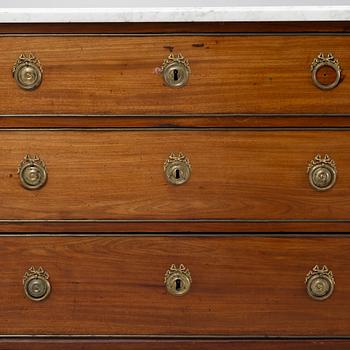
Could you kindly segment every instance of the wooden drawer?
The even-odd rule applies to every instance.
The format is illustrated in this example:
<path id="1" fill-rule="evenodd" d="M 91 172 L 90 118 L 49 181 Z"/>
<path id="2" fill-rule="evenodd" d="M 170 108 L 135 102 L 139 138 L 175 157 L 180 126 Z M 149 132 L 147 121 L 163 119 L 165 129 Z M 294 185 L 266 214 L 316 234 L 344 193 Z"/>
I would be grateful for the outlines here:
<path id="1" fill-rule="evenodd" d="M 278 336 L 348 336 L 350 331 L 350 304 L 347 300 L 350 292 L 350 279 L 346 267 L 350 246 L 350 236 L 328 237 L 220 237 L 210 236 L 194 237 L 168 236 L 148 237 L 133 235 L 121 237 L 100 235 L 95 237 L 1 237 L 0 242 L 0 252 L 2 259 L 2 287 L 0 291 L 0 328 L 3 335 L 153 335 L 173 335 Z M 325 301 L 315 300 L 308 296 L 304 282 L 307 274 L 316 264 L 325 264 L 332 270 L 336 284 L 333 295 Z M 25 295 L 22 283 L 23 275 L 31 265 L 37 267 L 41 266 L 50 274 L 51 292 L 47 299 L 37 302 L 29 300 Z M 172 264 L 184 264 L 190 271 L 192 283 L 187 294 L 180 296 L 170 295 L 164 285 L 164 274 Z"/>
<path id="2" fill-rule="evenodd" d="M 17 222 L 35 220 L 41 222 L 83 220 L 120 222 L 131 221 L 211 221 L 292 220 L 305 221 L 349 220 L 350 190 L 350 155 L 348 151 L 350 144 L 349 131 L 325 130 L 285 130 L 193 130 L 112 130 L 1 130 L 0 151 L 1 162 L 0 176 L 2 180 L 0 210 L 1 222 Z M 334 187 L 323 193 L 311 188 L 307 172 L 308 164 L 318 154 L 328 154 L 336 161 L 337 179 Z M 46 164 L 48 180 L 45 186 L 40 189 L 32 191 L 22 188 L 17 171 L 18 164 L 26 154 L 39 155 Z M 164 162 L 172 152 L 183 152 L 189 159 L 191 166 L 191 176 L 187 182 L 181 185 L 170 184 L 166 179 L 163 168 Z"/>
<path id="3" fill-rule="evenodd" d="M 173 340 L 169 341 L 163 340 L 98 340 L 94 339 L 86 340 L 29 340 L 25 339 L 23 340 L 0 340 L 0 350 L 31 350 L 34 348 L 38 350 L 44 350 L 48 349 L 53 350 L 143 350 L 151 348 L 155 350 L 214 350 L 218 349 L 229 350 L 327 350 L 334 348 L 338 350 L 348 350 L 350 342 L 345 340 L 303 340 L 255 341 L 243 340 L 239 341 L 231 340 L 222 341 L 198 340 Z"/>
<path id="4" fill-rule="evenodd" d="M 122 36 L 63 36 L 1 36 L 0 41 L 0 93 L 2 97 L 0 105 L 0 114 L 76 114 L 121 115 L 245 114 L 339 114 L 350 113 L 350 103 L 349 99 L 350 83 L 345 77 L 350 63 L 348 52 L 350 37 L 342 35 L 257 35 L 219 35 L 161 36 Z M 320 52 L 326 54 L 333 53 L 343 68 L 342 82 L 334 90 L 324 91 L 316 87 L 311 80 L 310 65 Z M 17 87 L 11 75 L 12 66 L 23 52 L 34 53 L 41 62 L 43 69 L 43 83 L 36 91 L 25 91 Z M 191 75 L 187 86 L 175 89 L 165 86 L 161 75 L 155 73 L 172 50 L 176 54 L 181 53 L 190 61 Z"/>

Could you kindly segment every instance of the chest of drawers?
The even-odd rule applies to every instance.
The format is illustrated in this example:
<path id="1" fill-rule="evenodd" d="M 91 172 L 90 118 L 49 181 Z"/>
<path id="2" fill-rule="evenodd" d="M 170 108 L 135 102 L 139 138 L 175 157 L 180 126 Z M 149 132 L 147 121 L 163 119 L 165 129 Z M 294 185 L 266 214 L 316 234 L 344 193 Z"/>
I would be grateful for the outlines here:
<path id="1" fill-rule="evenodd" d="M 1 181 L 0 230 L 3 286 L 0 291 L 0 349 L 112 349 L 139 350 L 151 347 L 155 349 L 306 350 L 349 347 L 350 306 L 347 300 L 350 284 L 347 270 L 349 250 L 350 202 L 350 114 L 348 70 L 350 66 L 348 25 L 344 23 L 276 23 L 41 24 L 0 26 L 0 115 L 0 177 Z"/>

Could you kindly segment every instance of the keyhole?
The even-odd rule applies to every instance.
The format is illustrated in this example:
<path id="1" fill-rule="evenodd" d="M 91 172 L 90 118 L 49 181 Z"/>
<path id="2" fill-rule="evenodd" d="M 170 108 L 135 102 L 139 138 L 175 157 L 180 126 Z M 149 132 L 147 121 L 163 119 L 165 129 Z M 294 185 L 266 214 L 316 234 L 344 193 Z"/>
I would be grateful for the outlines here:
<path id="1" fill-rule="evenodd" d="M 178 70 L 176 69 L 173 71 L 174 75 L 174 81 L 178 81 Z"/>
<path id="2" fill-rule="evenodd" d="M 180 171 L 181 170 L 177 169 L 175 171 L 175 177 L 176 179 L 180 179 Z"/>
<path id="3" fill-rule="evenodd" d="M 181 280 L 180 279 L 176 279 L 176 283 L 175 288 L 178 292 L 179 291 L 181 290 Z"/>

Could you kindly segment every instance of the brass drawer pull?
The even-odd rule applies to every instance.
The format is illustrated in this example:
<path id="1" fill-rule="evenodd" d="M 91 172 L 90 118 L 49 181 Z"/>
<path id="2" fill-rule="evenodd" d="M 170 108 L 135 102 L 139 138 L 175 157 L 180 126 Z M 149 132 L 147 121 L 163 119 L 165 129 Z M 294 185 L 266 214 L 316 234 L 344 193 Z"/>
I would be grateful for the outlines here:
<path id="1" fill-rule="evenodd" d="M 322 301 L 330 297 L 334 291 L 335 281 L 332 272 L 324 265 L 321 269 L 317 264 L 307 275 L 305 281 L 308 295 L 313 299 Z"/>
<path id="2" fill-rule="evenodd" d="M 38 156 L 34 156 L 26 155 L 20 163 L 18 168 L 18 172 L 22 186 L 27 189 L 31 190 L 35 190 L 40 188 L 44 186 L 47 180 L 47 172 L 45 163 Z"/>
<path id="3" fill-rule="evenodd" d="M 25 90 L 32 90 L 38 88 L 42 81 L 43 71 L 40 61 L 32 54 L 31 53 L 27 54 L 21 54 L 14 65 L 12 70 L 13 76 L 16 82 L 19 87 Z"/>
<path id="4" fill-rule="evenodd" d="M 28 269 L 28 270 L 25 274 L 23 280 L 24 289 L 26 296 L 30 299 L 34 301 L 40 301 L 46 299 L 49 295 L 51 291 L 51 286 L 49 280 L 49 275 L 41 266 L 37 269 L 33 266 Z"/>
<path id="5" fill-rule="evenodd" d="M 188 60 L 180 53 L 177 56 L 172 53 L 163 62 L 163 64 L 160 70 L 163 75 L 164 83 L 170 87 L 182 87 L 186 85 L 189 79 L 190 72 L 190 68 Z"/>
<path id="6" fill-rule="evenodd" d="M 336 165 L 335 161 L 330 158 L 327 154 L 322 159 L 322 156 L 318 154 L 309 164 L 308 167 L 307 172 L 309 176 L 309 181 L 311 186 L 318 191 L 325 191 L 331 188 L 335 185 L 337 176 L 337 172 Z"/>
<path id="7" fill-rule="evenodd" d="M 173 295 L 178 296 L 182 296 L 188 292 L 191 286 L 192 280 L 190 272 L 186 267 L 182 264 L 177 268 L 174 263 L 167 271 L 165 275 L 164 283 L 168 292 Z"/>
<path id="8" fill-rule="evenodd" d="M 191 165 L 188 158 L 184 154 L 180 153 L 177 155 L 173 152 L 164 163 L 164 170 L 167 181 L 172 184 L 176 185 L 180 185 L 186 183 L 189 179 L 191 175 Z"/>
<path id="9" fill-rule="evenodd" d="M 320 53 L 317 58 L 314 59 L 311 65 L 311 75 L 313 83 L 320 89 L 325 90 L 330 90 L 336 87 L 339 83 L 341 79 L 341 68 L 339 63 L 337 59 L 330 53 L 326 56 L 322 53 Z"/>

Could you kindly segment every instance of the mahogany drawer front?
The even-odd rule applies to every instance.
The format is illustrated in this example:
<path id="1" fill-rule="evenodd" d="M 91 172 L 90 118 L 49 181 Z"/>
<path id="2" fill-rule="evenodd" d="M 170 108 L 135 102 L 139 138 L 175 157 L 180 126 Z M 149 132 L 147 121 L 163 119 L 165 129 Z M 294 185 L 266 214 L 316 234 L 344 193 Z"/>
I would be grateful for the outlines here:
<path id="1" fill-rule="evenodd" d="M 38 350 L 45 350 L 49 348 L 53 350 L 143 350 L 151 348 L 155 350 L 214 350 L 218 349 L 229 350 L 279 350 L 283 349 L 288 350 L 328 350 L 332 348 L 339 350 L 348 350 L 350 342 L 345 340 L 287 340 L 271 341 L 228 340 L 224 341 L 216 340 L 192 340 L 188 341 L 184 340 L 172 340 L 168 341 L 164 340 L 98 340 L 94 339 L 86 340 L 31 340 L 24 339 L 20 340 L 4 340 L 0 341 L 0 350 L 31 350 L 34 348 Z"/>
<path id="2" fill-rule="evenodd" d="M 350 290 L 350 279 L 346 267 L 350 245 L 350 237 L 278 237 L 225 237 L 137 236 L 101 236 L 92 237 L 0 237 L 0 248 L 3 267 L 0 295 L 0 307 L 3 315 L 0 319 L 0 328 L 3 335 L 186 335 L 267 336 L 348 336 L 350 327 L 350 305 L 347 301 Z M 334 292 L 328 299 L 321 301 L 312 299 L 307 293 L 305 283 L 306 274 L 317 264 L 326 264 L 332 272 L 336 283 Z M 24 274 L 30 266 L 42 267 L 49 275 L 52 293 L 43 301 L 32 301 L 25 295 L 22 280 Z M 164 284 L 164 275 L 172 264 L 183 265 L 190 270 L 192 281 L 189 291 L 180 297 L 169 293 Z"/>
<path id="3" fill-rule="evenodd" d="M 300 130 L 275 131 L 233 130 L 112 130 L 27 130 L 23 131 L 1 130 L 0 153 L 1 160 L 0 175 L 3 184 L 0 190 L 0 217 L 2 221 L 55 220 L 139 221 L 218 220 L 349 220 L 350 178 L 349 131 L 317 130 L 304 131 Z M 322 193 L 311 187 L 307 170 L 310 162 L 318 153 L 323 157 L 327 154 L 336 162 L 337 178 L 334 187 Z M 45 162 L 48 176 L 46 184 L 42 188 L 30 191 L 22 187 L 17 172 L 18 165 L 26 154 L 37 155 Z M 163 167 L 164 163 L 173 152 L 178 155 L 182 152 L 190 161 L 191 173 L 189 180 L 181 185 L 174 185 L 168 182 Z"/>
<path id="4" fill-rule="evenodd" d="M 350 83 L 344 78 L 350 65 L 349 47 L 350 37 L 342 35 L 254 35 L 238 35 L 132 36 L 83 36 L 25 36 L 4 36 L 0 38 L 0 91 L 2 98 L 0 105 L 0 114 L 85 114 L 108 115 L 165 115 L 198 114 L 305 114 L 350 113 L 349 91 Z M 41 86 L 34 91 L 25 91 L 17 87 L 11 73 L 12 66 L 22 53 L 33 53 L 40 60 L 43 70 L 43 80 Z M 344 72 L 339 86 L 329 91 L 320 90 L 312 83 L 310 68 L 313 61 L 320 54 L 333 53 Z M 171 52 L 175 55 L 182 54 L 189 62 L 191 71 L 188 84 L 181 88 L 172 88 L 165 86 L 162 75 L 157 72 Z"/>

